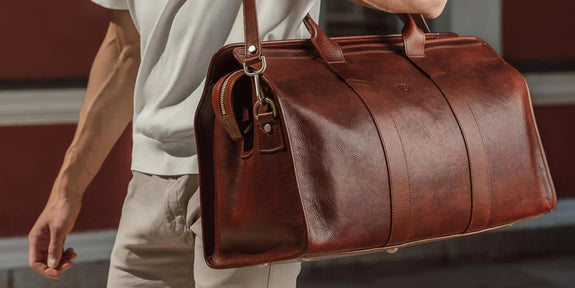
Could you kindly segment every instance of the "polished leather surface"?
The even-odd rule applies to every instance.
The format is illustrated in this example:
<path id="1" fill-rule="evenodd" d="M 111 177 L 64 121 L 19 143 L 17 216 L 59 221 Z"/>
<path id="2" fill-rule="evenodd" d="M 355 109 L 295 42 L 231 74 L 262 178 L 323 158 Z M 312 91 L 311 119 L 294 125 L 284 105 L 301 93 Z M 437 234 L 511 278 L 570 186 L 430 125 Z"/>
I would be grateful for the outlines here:
<path id="1" fill-rule="evenodd" d="M 199 153 L 204 251 L 207 263 L 215 269 L 365 252 L 480 232 L 548 213 L 556 206 L 556 197 L 533 115 L 528 88 L 521 74 L 506 63 L 483 40 L 446 33 L 424 33 L 410 15 L 401 15 L 406 25 L 402 35 L 328 38 L 309 17 L 303 20 L 313 37 L 309 40 L 286 40 L 260 43 L 253 31 L 247 30 L 245 35 L 267 59 L 267 68 L 263 75 L 264 94 L 277 105 L 277 117 L 265 107 L 257 111 L 259 118 L 254 120 L 252 108 L 256 100 L 252 79 L 242 73 L 242 63 L 259 67 L 259 57 L 246 53 L 244 42 L 223 47 L 212 59 L 204 93 L 196 114 L 196 139 Z M 253 0 L 245 0 L 247 27 L 258 27 Z"/>

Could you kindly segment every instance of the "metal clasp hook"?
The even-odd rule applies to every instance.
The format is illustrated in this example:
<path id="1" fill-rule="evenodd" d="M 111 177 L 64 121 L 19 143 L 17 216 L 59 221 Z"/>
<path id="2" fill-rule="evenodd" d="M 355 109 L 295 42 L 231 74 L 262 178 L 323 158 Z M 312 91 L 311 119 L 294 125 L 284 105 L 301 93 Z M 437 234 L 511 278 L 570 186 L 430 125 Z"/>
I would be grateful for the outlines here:
<path id="1" fill-rule="evenodd" d="M 245 62 L 243 63 L 244 73 L 248 76 L 254 78 L 254 87 L 256 94 L 257 101 L 254 104 L 253 110 L 254 118 L 258 121 L 258 108 L 263 105 L 269 105 L 272 109 L 274 117 L 278 116 L 277 115 L 277 110 L 274 102 L 270 99 L 265 97 L 264 93 L 263 93 L 260 81 L 260 75 L 265 71 L 267 66 L 265 57 L 261 56 L 261 66 L 258 70 L 251 72 Z"/>

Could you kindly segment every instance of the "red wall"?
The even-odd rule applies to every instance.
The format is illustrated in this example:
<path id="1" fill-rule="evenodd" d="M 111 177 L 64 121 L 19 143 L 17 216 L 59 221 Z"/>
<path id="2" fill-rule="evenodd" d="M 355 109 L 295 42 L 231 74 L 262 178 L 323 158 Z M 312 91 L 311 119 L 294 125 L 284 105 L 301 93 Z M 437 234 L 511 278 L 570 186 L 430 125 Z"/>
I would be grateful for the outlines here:
<path id="1" fill-rule="evenodd" d="M 575 60 L 575 18 L 573 14 L 575 10 L 575 0 L 554 0 L 550 1 L 530 0 L 503 0 L 503 53 L 507 59 L 513 62 L 528 61 L 551 61 L 568 59 Z"/>
<path id="2" fill-rule="evenodd" d="M 37 0 L 1 0 L 0 5 L 0 34 L 2 39 L 0 47 L 0 80 L 13 79 L 35 79 L 86 78 L 92 61 L 104 36 L 109 18 L 109 11 L 94 4 L 89 0 L 59 0 L 55 1 Z"/>
<path id="3" fill-rule="evenodd" d="M 564 106 L 541 106 L 535 107 L 535 112 L 543 144 L 548 160 L 553 179 L 559 197 L 575 197 L 575 148 L 575 109 L 575 105 L 566 105 Z"/>
<path id="4" fill-rule="evenodd" d="M 0 237 L 6 236 L 25 235 L 33 225 L 37 217 L 41 212 L 51 191 L 52 185 L 60 167 L 66 150 L 72 139 L 76 125 L 46 125 L 42 126 L 26 126 L 0 127 L 0 194 Z M 84 204 L 75 228 L 76 231 L 98 229 L 113 228 L 117 226 L 125 193 L 130 177 L 131 126 L 129 127 L 114 148 L 97 176 L 88 188 L 84 197 Z"/>

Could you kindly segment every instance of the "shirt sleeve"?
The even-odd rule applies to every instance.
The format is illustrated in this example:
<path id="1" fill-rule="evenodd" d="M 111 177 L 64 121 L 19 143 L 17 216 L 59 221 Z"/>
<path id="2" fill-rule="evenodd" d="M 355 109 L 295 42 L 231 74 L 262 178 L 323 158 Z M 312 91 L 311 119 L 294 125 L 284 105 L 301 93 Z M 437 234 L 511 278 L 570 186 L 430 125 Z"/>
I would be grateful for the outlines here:
<path id="1" fill-rule="evenodd" d="M 127 0 L 90 0 L 94 3 L 106 8 L 111 9 L 124 10 L 128 10 L 128 5 Z"/>

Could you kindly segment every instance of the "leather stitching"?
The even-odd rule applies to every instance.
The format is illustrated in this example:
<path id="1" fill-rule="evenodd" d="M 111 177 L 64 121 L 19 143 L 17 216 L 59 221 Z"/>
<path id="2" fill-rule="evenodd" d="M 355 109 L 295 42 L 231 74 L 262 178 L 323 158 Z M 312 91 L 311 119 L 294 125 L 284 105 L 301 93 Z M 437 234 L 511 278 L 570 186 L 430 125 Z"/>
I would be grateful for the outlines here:
<path id="1" fill-rule="evenodd" d="M 487 196 L 488 196 L 487 207 L 488 211 L 489 211 L 487 219 L 485 221 L 485 225 L 487 226 L 492 216 L 491 204 L 493 196 L 492 197 L 491 177 L 489 171 L 489 161 L 488 154 L 486 150 L 484 137 L 482 132 L 479 126 L 475 113 L 472 108 L 466 96 L 457 84 L 456 82 L 451 79 L 448 79 L 456 88 L 461 94 L 470 111 L 481 140 L 482 142 L 482 151 L 485 159 L 485 163 L 484 167 L 487 178 L 487 187 L 488 191 Z"/>
<path id="2" fill-rule="evenodd" d="M 412 220 L 413 222 L 412 215 L 413 193 L 411 183 L 410 171 L 406 155 L 402 137 L 396 121 L 393 115 L 394 114 L 392 109 L 389 109 L 390 113 L 390 117 L 393 122 L 400 141 L 404 159 L 407 175 L 407 180 L 409 195 L 408 199 L 409 199 L 409 210 L 408 220 L 407 235 L 406 240 L 409 240 L 412 234 Z M 403 96 L 404 92 L 402 90 L 399 95 Z"/>
<path id="3" fill-rule="evenodd" d="M 535 133 L 535 137 L 538 145 L 538 149 L 541 156 L 539 157 L 543 158 L 543 162 L 546 163 L 546 159 L 545 154 L 541 140 L 538 131 L 537 126 L 533 123 L 536 123 L 532 108 L 530 108 L 530 122 L 531 129 L 530 129 L 532 133 Z M 530 103 L 531 103 L 531 97 L 529 89 L 528 84 L 523 76 L 515 68 L 508 64 L 509 63 L 504 62 L 504 67 L 514 73 L 519 75 L 523 81 L 525 85 Z M 545 197 L 547 201 L 549 206 L 552 206 L 552 191 L 554 190 L 552 181 L 547 181 L 547 189 Z M 544 165 L 546 174 L 548 179 L 552 179 L 551 176 L 548 165 Z"/>
<path id="4" fill-rule="evenodd" d="M 387 245 L 392 238 L 393 228 L 393 195 L 394 187 L 391 170 L 392 172 L 393 170 L 391 162 L 388 156 L 389 152 L 383 136 L 382 135 L 381 128 L 373 113 L 361 94 L 351 85 L 352 89 L 365 106 L 373 121 L 378 133 L 381 145 L 382 145 L 386 159 L 387 172 L 389 185 L 391 215 L 390 220 L 390 231 L 385 245 Z M 396 121 L 389 105 L 385 105 L 385 110 L 390 113 L 389 115 L 393 123 L 400 142 L 403 159 L 406 166 L 406 172 L 408 189 L 409 195 L 408 199 L 409 213 L 407 219 L 408 223 L 407 232 L 407 236 L 405 240 L 399 240 L 404 241 L 408 240 L 412 232 L 412 210 L 412 194 L 409 172 L 409 168 L 407 164 L 407 160 L 403 143 Z M 351 79 L 353 83 L 359 83 L 368 86 L 368 89 L 373 89 L 369 81 L 355 79 Z"/>
<path id="5" fill-rule="evenodd" d="M 283 134 L 281 130 L 281 124 L 278 124 L 280 127 L 277 129 L 281 131 L 278 131 L 281 144 L 282 145 L 280 145 L 276 147 L 267 149 L 263 149 L 262 146 L 261 141 L 258 141 L 258 147 L 261 152 L 273 152 L 278 151 L 284 148 L 285 147 L 284 144 Z M 262 128 L 261 125 L 258 125 L 258 130 L 267 134 Z"/>

